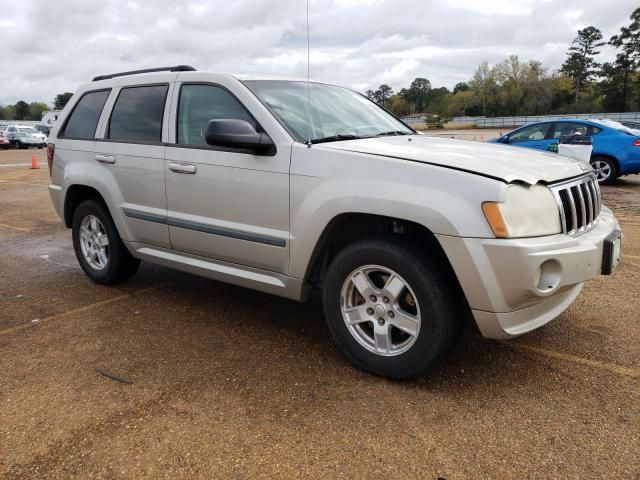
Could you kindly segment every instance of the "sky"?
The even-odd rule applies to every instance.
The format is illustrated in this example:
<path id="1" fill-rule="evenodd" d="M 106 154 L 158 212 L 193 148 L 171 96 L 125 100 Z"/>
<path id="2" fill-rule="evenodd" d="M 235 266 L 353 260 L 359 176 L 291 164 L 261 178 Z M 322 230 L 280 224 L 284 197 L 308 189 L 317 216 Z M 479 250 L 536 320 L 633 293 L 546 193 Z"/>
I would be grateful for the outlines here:
<path id="1" fill-rule="evenodd" d="M 204 71 L 302 77 L 306 75 L 306 6 L 304 0 L 110 0 L 0 0 L 0 104 L 11 104 L 19 100 L 52 102 L 57 93 L 74 90 L 98 74 L 186 63 Z M 568 47 L 578 29 L 590 25 L 600 28 L 606 40 L 629 22 L 628 17 L 637 5 L 637 0 L 309 0 L 312 79 L 349 86 L 363 92 L 385 83 L 397 91 L 417 77 L 429 78 L 433 86 L 451 87 L 470 78 L 480 62 L 496 63 L 512 53 L 524 60 L 536 59 L 552 70 L 561 67 Z M 605 46 L 599 61 L 613 59 L 614 51 Z"/>

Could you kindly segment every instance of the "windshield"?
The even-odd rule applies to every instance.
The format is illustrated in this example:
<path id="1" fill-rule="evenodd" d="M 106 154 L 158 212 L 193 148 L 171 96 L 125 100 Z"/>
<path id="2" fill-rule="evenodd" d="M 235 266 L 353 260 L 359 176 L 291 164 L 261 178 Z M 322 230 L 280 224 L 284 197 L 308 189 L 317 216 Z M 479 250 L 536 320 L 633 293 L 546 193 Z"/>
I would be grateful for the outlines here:
<path id="1" fill-rule="evenodd" d="M 18 131 L 20 132 L 33 134 L 34 133 L 39 133 L 38 131 L 33 128 L 29 127 L 18 127 Z"/>
<path id="2" fill-rule="evenodd" d="M 415 133 L 397 119 L 363 96 L 346 88 L 317 83 L 308 83 L 301 81 L 264 81 L 246 81 L 245 83 L 299 142 L 306 142 L 309 136 L 313 143 L 372 137 L 380 135 L 405 135 Z M 307 85 L 309 85 L 310 108 L 307 110 Z M 311 120 L 309 129 L 309 116 Z"/>

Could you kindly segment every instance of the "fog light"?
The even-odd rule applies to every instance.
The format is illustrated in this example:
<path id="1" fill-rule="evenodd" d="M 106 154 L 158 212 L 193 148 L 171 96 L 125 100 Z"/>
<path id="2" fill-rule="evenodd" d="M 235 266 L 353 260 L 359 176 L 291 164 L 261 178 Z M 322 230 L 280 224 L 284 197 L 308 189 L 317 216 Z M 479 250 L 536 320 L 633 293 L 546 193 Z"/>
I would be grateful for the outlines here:
<path id="1" fill-rule="evenodd" d="M 554 259 L 548 260 L 541 264 L 538 270 L 536 278 L 537 282 L 537 289 L 543 293 L 548 293 L 556 289 L 560 283 L 562 270 L 560 263 Z"/>

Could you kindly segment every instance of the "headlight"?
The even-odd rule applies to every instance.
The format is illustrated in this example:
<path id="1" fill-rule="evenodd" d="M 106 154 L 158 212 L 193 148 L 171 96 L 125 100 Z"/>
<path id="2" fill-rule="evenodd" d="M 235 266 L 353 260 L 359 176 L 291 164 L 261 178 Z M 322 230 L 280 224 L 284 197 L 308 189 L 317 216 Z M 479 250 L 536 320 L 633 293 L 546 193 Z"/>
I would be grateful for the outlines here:
<path id="1" fill-rule="evenodd" d="M 519 185 L 511 185 L 507 187 L 504 202 L 483 202 L 482 208 L 486 218 L 496 238 L 511 238 L 540 236 L 561 233 L 560 215 L 557 203 L 550 189 L 542 185 L 535 185 L 529 188 Z"/>

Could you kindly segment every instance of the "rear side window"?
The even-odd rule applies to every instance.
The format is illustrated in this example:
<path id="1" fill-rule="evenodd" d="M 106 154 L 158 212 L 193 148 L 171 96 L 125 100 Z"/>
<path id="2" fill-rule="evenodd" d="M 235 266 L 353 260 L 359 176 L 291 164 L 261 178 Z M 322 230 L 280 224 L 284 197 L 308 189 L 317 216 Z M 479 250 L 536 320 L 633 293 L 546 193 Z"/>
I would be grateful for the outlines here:
<path id="1" fill-rule="evenodd" d="M 95 137 L 96 130 L 101 113 L 108 96 L 111 90 L 101 90 L 103 91 L 88 92 L 83 95 L 74 108 L 66 124 L 62 137 L 67 138 L 93 140 Z"/>
<path id="2" fill-rule="evenodd" d="M 177 141 L 178 145 L 201 146 L 207 146 L 204 136 L 204 132 L 210 120 L 219 119 L 235 119 L 247 121 L 256 129 L 256 123 L 238 100 L 224 88 L 212 85 L 200 84 L 184 84 L 180 90 L 177 124 Z"/>
<path id="3" fill-rule="evenodd" d="M 554 124 L 554 128 L 551 137 L 557 139 L 563 136 L 580 135 L 584 136 L 588 135 L 588 125 L 579 123 L 567 122 L 559 122 Z"/>
<path id="4" fill-rule="evenodd" d="M 169 85 L 155 85 L 153 86 L 144 86 L 123 88 L 120 92 L 113 109 L 109 123 L 107 138 L 114 140 L 148 142 L 161 142 L 162 132 L 162 123 L 166 97 Z"/>

